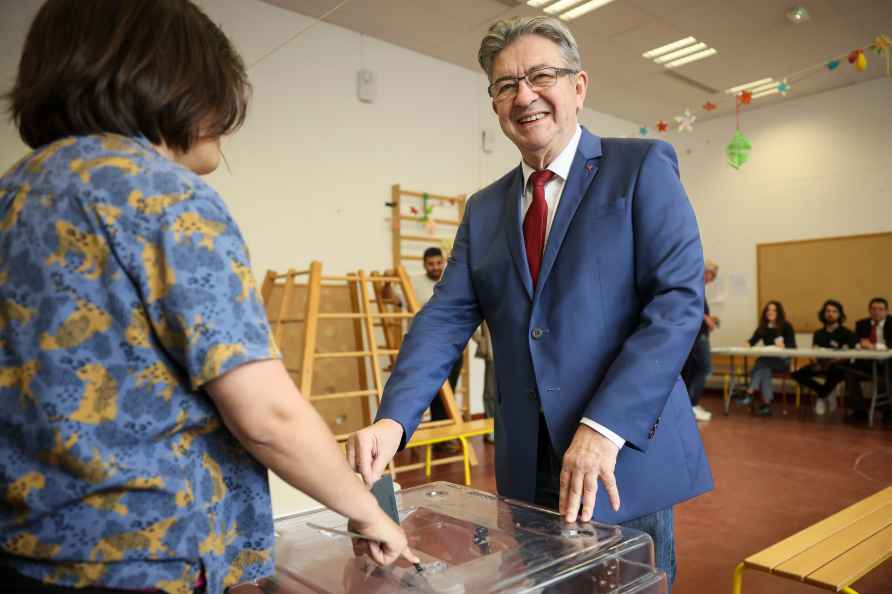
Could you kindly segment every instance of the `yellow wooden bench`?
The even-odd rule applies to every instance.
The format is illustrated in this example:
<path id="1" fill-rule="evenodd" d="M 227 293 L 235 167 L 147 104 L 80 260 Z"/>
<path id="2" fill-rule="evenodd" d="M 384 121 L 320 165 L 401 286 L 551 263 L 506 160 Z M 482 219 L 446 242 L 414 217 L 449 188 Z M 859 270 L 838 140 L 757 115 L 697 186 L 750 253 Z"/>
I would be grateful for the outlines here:
<path id="1" fill-rule="evenodd" d="M 480 419 L 447 425 L 417 430 L 405 448 L 411 448 L 427 446 L 425 462 L 392 467 L 391 472 L 396 473 L 424 467 L 426 476 L 430 478 L 432 466 L 462 460 L 464 464 L 465 485 L 470 485 L 470 448 L 467 439 L 471 437 L 489 434 L 493 431 L 494 425 L 493 419 Z M 453 456 L 432 460 L 431 448 L 434 444 L 447 442 L 459 439 L 462 449 L 462 454 L 458 456 Z"/>
<path id="2" fill-rule="evenodd" d="M 857 594 L 851 585 L 892 556 L 892 486 L 881 491 L 744 560 L 734 571 L 733 594 L 741 594 L 743 572 L 748 568 L 803 582 L 830 591 Z"/>

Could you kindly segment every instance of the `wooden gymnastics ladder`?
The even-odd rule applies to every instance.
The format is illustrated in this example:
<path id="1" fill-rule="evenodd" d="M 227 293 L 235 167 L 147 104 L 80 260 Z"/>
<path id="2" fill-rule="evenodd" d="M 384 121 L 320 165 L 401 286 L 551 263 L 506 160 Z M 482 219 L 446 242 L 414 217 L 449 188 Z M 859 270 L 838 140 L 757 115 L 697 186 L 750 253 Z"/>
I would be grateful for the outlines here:
<path id="1" fill-rule="evenodd" d="M 427 234 L 419 232 L 429 220 L 434 226 L 458 227 L 463 217 L 467 198 L 463 194 L 452 196 L 433 194 L 403 189 L 398 183 L 392 187 L 392 200 L 386 204 L 392 208 L 391 226 L 392 234 L 392 257 L 394 270 L 413 262 L 423 262 L 423 252 L 419 252 L 417 248 L 419 244 L 435 245 L 442 248 L 447 257 L 454 237 L 454 233 L 444 236 L 435 234 L 435 228 Z M 460 408 L 463 419 L 467 421 L 471 419 L 470 399 L 470 351 L 467 347 L 462 356 L 462 370 L 455 392 L 456 397 L 460 396 Z M 425 213 L 424 205 L 430 201 L 456 208 L 456 218 L 439 218 Z M 412 214 L 403 213 L 404 208 L 411 209 Z M 392 321 L 384 324 L 393 325 Z M 387 343 L 392 348 L 394 344 Z"/>
<path id="2" fill-rule="evenodd" d="M 419 307 L 404 267 L 398 267 L 395 275 L 367 274 L 363 271 L 340 276 L 322 275 L 322 263 L 315 261 L 307 271 L 290 270 L 284 274 L 268 271 L 261 291 L 276 342 L 283 354 L 287 370 L 306 398 L 316 406 L 335 400 L 353 399 L 361 404 L 363 419 L 349 431 L 339 432 L 331 418 L 326 420 L 338 440 L 343 441 L 356 429 L 372 422 L 369 398 L 373 395 L 380 406 L 384 385 L 381 358 L 386 356 L 392 365 L 399 348 L 380 348 L 376 328 L 380 327 L 387 337 L 394 327 L 383 322 L 413 318 Z M 462 461 L 465 466 L 466 484 L 470 481 L 469 466 L 477 463 L 474 451 L 467 443 L 467 438 L 492 432 L 492 420 L 463 422 L 448 382 L 444 382 L 438 394 L 447 412 L 448 419 L 422 422 L 407 447 L 428 446 L 425 462 L 389 466 L 392 474 L 424 467 L 429 475 L 431 466 Z M 332 360 L 357 363 L 359 389 L 314 393 L 315 366 L 319 360 Z M 319 350 L 321 323 L 352 321 L 354 350 Z M 343 288 L 345 282 L 350 295 L 350 311 L 322 311 L 322 292 L 333 284 Z M 396 283 L 406 297 L 408 312 L 381 311 L 383 307 L 381 286 Z M 432 460 L 429 445 L 455 440 L 461 441 L 462 454 Z M 303 291 L 306 302 L 302 316 L 295 315 L 296 296 Z M 299 334 L 287 329 L 292 324 L 304 324 Z M 297 283 L 304 277 L 308 277 L 305 286 Z M 299 350 L 299 362 L 295 360 L 294 350 Z M 371 305 L 376 303 L 379 311 L 372 311 Z"/>

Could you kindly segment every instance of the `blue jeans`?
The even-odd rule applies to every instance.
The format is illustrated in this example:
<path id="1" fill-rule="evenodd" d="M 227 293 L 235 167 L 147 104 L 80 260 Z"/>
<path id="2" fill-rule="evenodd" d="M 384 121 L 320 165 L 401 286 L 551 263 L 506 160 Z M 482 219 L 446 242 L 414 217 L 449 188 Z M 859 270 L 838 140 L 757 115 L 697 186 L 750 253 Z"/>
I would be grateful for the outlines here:
<path id="1" fill-rule="evenodd" d="M 623 523 L 623 526 L 639 530 L 648 534 L 653 538 L 655 550 L 655 563 L 657 568 L 667 573 L 669 588 L 667 594 L 671 594 L 672 586 L 675 579 L 677 566 L 675 554 L 674 531 L 674 513 L 672 507 Z"/>
<path id="2" fill-rule="evenodd" d="M 762 400 L 764 404 L 771 404 L 774 398 L 773 391 L 772 377 L 774 372 L 781 373 L 789 370 L 789 361 L 785 359 L 774 357 L 760 357 L 756 361 L 751 371 L 750 380 L 750 391 L 756 391 L 757 390 L 761 392 Z"/>
<path id="3" fill-rule="evenodd" d="M 654 542 L 656 568 L 666 573 L 669 583 L 667 594 L 671 594 L 672 584 L 675 578 L 676 568 L 674 533 L 674 510 L 670 507 L 621 524 L 626 527 L 642 531 L 650 535 Z M 539 414 L 539 437 L 538 442 L 535 504 L 554 510 L 559 509 L 561 459 L 554 450 L 547 432 L 543 415 Z M 603 490 L 599 489 L 598 497 L 605 497 Z"/>

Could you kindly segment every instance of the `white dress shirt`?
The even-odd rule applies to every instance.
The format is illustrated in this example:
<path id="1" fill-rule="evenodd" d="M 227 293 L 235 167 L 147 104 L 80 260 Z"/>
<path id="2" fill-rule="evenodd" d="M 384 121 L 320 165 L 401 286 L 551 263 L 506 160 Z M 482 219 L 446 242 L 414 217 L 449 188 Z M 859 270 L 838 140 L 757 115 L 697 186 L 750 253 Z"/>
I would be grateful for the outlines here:
<path id="1" fill-rule="evenodd" d="M 577 125 L 576 132 L 562 152 L 546 167 L 556 175 L 545 185 L 544 191 L 547 208 L 547 220 L 545 237 L 546 245 L 565 184 L 571 168 L 581 136 L 581 127 Z M 532 194 L 533 190 L 532 186 L 529 182 L 530 176 L 536 171 L 522 160 L 522 170 L 525 189 L 522 198 L 522 217 L 524 217 L 532 203 L 533 198 Z M 606 427 L 584 416 L 579 422 L 596 431 L 608 439 L 619 448 L 623 447 L 625 440 L 617 434 Z"/>
<path id="2" fill-rule="evenodd" d="M 876 323 L 876 333 L 877 341 L 875 347 L 880 350 L 884 350 L 890 346 L 885 344 L 885 338 L 884 329 L 886 321 L 886 317 L 884 319 Z"/>

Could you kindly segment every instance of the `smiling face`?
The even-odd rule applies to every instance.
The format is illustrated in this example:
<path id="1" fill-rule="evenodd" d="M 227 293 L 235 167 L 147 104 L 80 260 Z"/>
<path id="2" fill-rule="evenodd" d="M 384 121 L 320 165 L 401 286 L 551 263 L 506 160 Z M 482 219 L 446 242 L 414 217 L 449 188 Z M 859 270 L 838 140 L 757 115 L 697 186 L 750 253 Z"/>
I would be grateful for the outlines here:
<path id="1" fill-rule="evenodd" d="M 493 110 L 497 115 L 503 132 L 518 147 L 525 162 L 536 169 L 542 169 L 557 157 L 575 133 L 577 124 L 577 113 L 582 107 L 585 100 L 588 78 L 584 71 L 574 74 L 560 76 L 555 86 L 537 91 L 532 91 L 526 81 L 519 82 L 517 96 L 510 100 L 493 103 Z M 547 66 L 568 68 L 558 45 L 543 37 L 531 34 L 520 37 L 500 52 L 493 61 L 492 82 L 498 81 L 502 77 L 519 77 L 536 68 Z"/>

